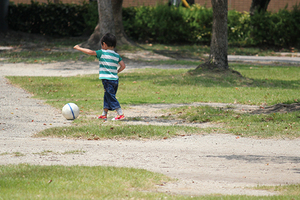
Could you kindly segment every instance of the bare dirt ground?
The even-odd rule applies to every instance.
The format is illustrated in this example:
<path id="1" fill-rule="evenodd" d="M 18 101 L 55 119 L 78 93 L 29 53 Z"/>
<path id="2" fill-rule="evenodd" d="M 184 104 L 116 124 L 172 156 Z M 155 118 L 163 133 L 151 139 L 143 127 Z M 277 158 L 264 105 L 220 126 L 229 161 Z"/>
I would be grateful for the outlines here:
<path id="1" fill-rule="evenodd" d="M 50 138 L 35 138 L 31 136 L 46 128 L 58 126 L 70 126 L 71 122 L 66 120 L 62 117 L 61 112 L 47 105 L 41 100 L 33 99 L 31 95 L 22 89 L 13 86 L 3 77 L 8 75 L 21 76 L 71 76 L 81 74 L 90 74 L 97 73 L 97 64 L 93 63 L 70 62 L 66 63 L 36 64 L 28 64 L 20 63 L 16 64 L 0 63 L 0 165 L 26 163 L 40 165 L 82 165 L 93 166 L 102 165 L 141 168 L 161 173 L 176 179 L 177 181 L 156 186 L 157 191 L 171 193 L 189 195 L 224 194 L 259 195 L 274 195 L 278 193 L 248 188 L 260 185 L 274 185 L 295 184 L 300 182 L 300 140 L 278 139 L 265 139 L 243 138 L 232 135 L 216 134 L 205 134 L 179 137 L 163 140 L 104 140 L 92 141 Z M 188 125 L 181 122 L 157 120 L 157 116 L 161 116 L 160 109 L 186 105 L 184 104 L 161 104 L 157 105 L 133 105 L 123 111 L 129 117 L 139 117 L 144 120 L 137 122 L 127 121 L 123 123 L 136 123 L 162 125 Z M 130 61 L 127 65 L 127 70 L 143 67 L 181 68 L 186 66 L 151 66 L 136 64 Z M 241 112 L 256 112 L 259 107 L 232 104 L 235 110 Z M 204 103 L 195 103 L 191 105 L 208 105 L 222 107 L 228 106 L 228 104 Z M 191 124 L 198 127 L 215 126 L 212 124 L 204 123 L 202 124 Z M 78 153 L 64 153 L 73 151 Z"/>

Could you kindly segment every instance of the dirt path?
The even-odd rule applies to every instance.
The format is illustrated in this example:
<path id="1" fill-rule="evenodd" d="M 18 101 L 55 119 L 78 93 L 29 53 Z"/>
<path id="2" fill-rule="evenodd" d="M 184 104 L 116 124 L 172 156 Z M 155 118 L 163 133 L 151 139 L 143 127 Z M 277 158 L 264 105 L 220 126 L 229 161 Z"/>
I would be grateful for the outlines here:
<path id="1" fill-rule="evenodd" d="M 225 194 L 272 195 L 276 193 L 246 188 L 261 185 L 273 185 L 299 183 L 300 177 L 300 140 L 275 140 L 271 139 L 265 140 L 258 140 L 250 138 L 242 138 L 231 135 L 217 134 L 210 134 L 185 136 L 164 140 L 134 140 L 118 141 L 114 140 L 92 141 L 44 138 L 32 138 L 31 135 L 46 128 L 57 126 L 69 126 L 70 122 L 64 119 L 59 111 L 47 105 L 42 101 L 30 98 L 32 96 L 22 89 L 11 86 L 3 76 L 10 75 L 67 76 L 73 75 L 97 73 L 97 68 L 94 64 L 74 63 L 56 63 L 43 65 L 37 64 L 33 65 L 21 64 L 0 64 L 0 158 L 0 164 L 10 164 L 26 163 L 44 165 L 86 165 L 91 166 L 104 165 L 141 168 L 165 174 L 179 181 L 156 187 L 158 191 L 191 195 L 200 195 L 216 193 Z M 174 125 L 175 121 L 157 121 L 155 117 L 161 115 L 158 111 L 167 107 L 182 106 L 177 104 L 171 105 L 160 104 L 153 105 L 132 106 L 125 111 L 127 116 L 138 116 L 144 118 L 144 122 L 140 123 L 163 125 Z M 241 107 L 241 105 L 235 105 L 237 110 L 252 110 L 256 107 Z M 133 64 L 128 65 L 128 69 L 140 67 Z M 213 106 L 225 106 L 228 104 L 209 104 Z M 210 126 L 210 124 L 195 124 L 199 126 Z M 68 154 L 64 153 L 69 151 L 80 152 Z M 24 156 L 13 156 L 20 153 Z M 159 66 L 163 68 L 172 66 Z"/>

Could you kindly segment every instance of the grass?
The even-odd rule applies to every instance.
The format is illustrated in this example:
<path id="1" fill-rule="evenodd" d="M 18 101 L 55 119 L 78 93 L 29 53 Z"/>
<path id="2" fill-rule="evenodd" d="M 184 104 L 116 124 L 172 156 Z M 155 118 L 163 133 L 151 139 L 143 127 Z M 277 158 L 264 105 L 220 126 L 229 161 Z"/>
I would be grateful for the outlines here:
<path id="1" fill-rule="evenodd" d="M 87 199 L 172 199 L 176 200 L 187 199 L 208 199 L 212 200 L 216 199 L 233 200 L 254 200 L 259 199 L 272 200 L 299 199 L 299 185 L 273 186 L 259 186 L 254 189 L 260 189 L 279 192 L 282 195 L 276 196 L 261 196 L 229 195 L 211 195 L 194 197 L 190 196 L 171 195 L 169 194 L 156 192 L 156 187 L 165 185 L 168 182 L 174 181 L 164 175 L 141 169 L 95 166 L 94 167 L 84 166 L 40 166 L 24 164 L 18 165 L 4 165 L 0 166 L 0 183 L 1 199 L 33 199 L 69 199 L 71 200 L 78 199 L 82 200 Z"/>
<path id="2" fill-rule="evenodd" d="M 142 169 L 107 167 L 98 166 L 94 167 L 82 166 L 38 166 L 23 164 L 18 165 L 12 165 L 0 166 L 0 181 L 1 199 L 87 199 L 129 199 L 133 198 L 142 199 L 159 199 L 170 196 L 165 194 L 154 192 L 156 186 L 171 181 L 168 177 L 157 173 L 153 173 Z"/>
<path id="3" fill-rule="evenodd" d="M 91 140 L 110 139 L 165 139 L 177 136 L 178 135 L 183 135 L 196 134 L 199 132 L 197 128 L 192 127 L 176 126 L 165 126 L 143 125 L 127 125 L 120 123 L 115 123 L 103 122 L 99 124 L 99 119 L 83 119 L 81 118 L 74 121 L 81 125 L 77 126 L 73 126 L 69 128 L 63 127 L 59 127 L 47 129 L 36 134 L 36 137 L 51 137 L 74 138 Z"/>
<path id="4" fill-rule="evenodd" d="M 248 67 L 244 65 L 234 65 L 234 69 L 241 72 L 244 76 L 252 78 L 242 78 L 229 74 L 214 74 L 204 72 L 196 76 L 190 76 L 185 69 L 176 70 L 150 69 L 139 69 L 132 73 L 126 73 L 120 74 L 120 85 L 118 93 L 119 101 L 124 104 L 163 103 L 181 103 L 204 102 L 212 102 L 235 103 L 258 105 L 266 104 L 269 105 L 286 102 L 298 102 L 300 82 L 298 67 L 265 66 L 256 70 L 252 70 Z M 19 85 L 35 95 L 35 98 L 47 99 L 48 103 L 60 109 L 66 103 L 72 101 L 76 102 L 81 106 L 81 111 L 99 110 L 99 104 L 101 105 L 103 89 L 101 84 L 96 75 L 68 77 L 8 77 L 13 84 Z"/>
<path id="5" fill-rule="evenodd" d="M 175 45 L 153 44 L 139 44 L 142 48 L 146 50 L 155 52 L 172 57 L 176 57 L 177 55 L 182 56 L 186 58 L 196 58 L 203 57 L 204 54 L 209 54 L 210 50 L 210 47 L 206 45 Z M 239 55 L 260 56 L 276 56 L 278 52 L 282 52 L 293 53 L 290 51 L 292 50 L 283 48 L 279 49 L 266 48 L 252 47 L 243 47 L 229 46 L 228 51 L 228 55 Z M 298 49 L 293 49 L 292 51 L 294 52 L 298 52 Z"/>
<path id="6" fill-rule="evenodd" d="M 205 107 L 190 107 L 186 107 L 176 108 L 171 109 L 172 118 L 179 118 L 191 122 L 205 123 L 209 122 L 223 125 L 221 126 L 217 126 L 212 128 L 208 128 L 203 131 L 213 133 L 225 133 L 248 137 L 253 136 L 260 138 L 300 138 L 300 126 L 299 121 L 300 115 L 300 111 L 285 113 L 259 114 L 261 115 L 253 114 L 245 114 L 237 113 L 233 111 L 219 108 Z M 171 118 L 170 115 L 166 117 Z"/>
<path id="7" fill-rule="evenodd" d="M 48 49 L 44 50 L 30 51 L 14 52 L 10 52 L 5 54 L 3 57 L 0 52 L 0 57 L 2 57 L 6 58 L 5 62 L 16 63 L 24 62 L 25 63 L 44 63 L 59 62 L 63 62 L 68 60 L 71 61 L 79 61 L 77 60 L 86 61 L 94 61 L 95 59 L 90 56 L 86 56 L 79 52 L 56 52 L 48 51 Z"/>
<path id="8" fill-rule="evenodd" d="M 274 192 L 278 192 L 285 195 L 294 195 L 298 197 L 299 199 L 300 195 L 300 184 L 292 184 L 290 185 L 286 185 L 270 186 L 258 186 L 254 189 L 268 190 L 266 191 Z"/>
<path id="9" fill-rule="evenodd" d="M 202 72 L 194 76 L 189 75 L 186 69 L 175 70 L 151 69 L 140 69 L 133 72 L 120 74 L 120 84 L 118 95 L 120 103 L 124 106 L 132 104 L 157 103 L 182 103 L 205 102 L 238 103 L 242 104 L 263 105 L 271 105 L 279 103 L 290 103 L 299 102 L 300 91 L 299 90 L 300 86 L 299 67 L 295 66 L 261 66 L 237 65 L 232 65 L 232 67 L 248 78 L 243 78 L 230 74 Z M 35 95 L 35 98 L 44 99 L 51 105 L 59 109 L 69 102 L 73 102 L 80 106 L 81 116 L 100 114 L 101 112 L 103 88 L 96 75 L 86 75 L 88 76 L 65 77 L 8 77 L 13 84 L 17 84 Z M 211 129 L 210 132 L 231 133 L 244 136 L 255 136 L 264 138 L 277 137 L 283 137 L 296 138 L 300 136 L 299 126 L 297 122 L 300 116 L 299 111 L 290 113 L 277 114 L 273 116 L 241 114 L 232 113 L 222 114 L 223 119 L 212 117 L 209 121 L 225 125 L 226 129 Z M 150 138 L 160 138 L 174 136 L 176 135 L 176 130 L 168 130 L 164 127 L 134 126 L 115 126 L 113 130 L 108 130 L 112 127 L 103 126 L 99 133 L 99 124 L 94 120 L 86 120 L 82 118 L 76 122 L 79 127 L 73 127 L 66 131 L 74 134 L 67 134 L 68 137 L 97 138 L 112 138 L 116 137 L 127 138 L 137 138 L 141 137 Z M 65 135 L 64 129 L 55 128 L 48 131 L 61 136 Z M 198 130 L 175 128 L 185 133 L 191 133 L 196 134 Z M 186 118 L 202 115 L 195 112 L 181 118 Z M 213 112 L 206 111 L 207 115 L 214 115 Z M 162 131 L 156 131 L 154 135 L 151 129 L 157 129 Z M 47 131 L 42 133 L 48 135 Z M 241 117 L 236 118 L 237 114 Z M 87 121 L 91 121 L 89 125 Z"/>
<path id="10" fill-rule="evenodd" d="M 44 40 L 37 37 L 37 39 L 25 40 L 16 39 L 11 41 L 2 41 L 1 45 L 15 47 L 15 50 L 9 51 L 0 51 L 0 58 L 6 58 L 0 62 L 9 62 L 42 63 L 72 61 L 93 61 L 96 59 L 90 56 L 84 55 L 80 52 L 72 51 L 72 47 L 77 44 L 79 44 L 87 40 L 87 38 L 55 38 Z M 202 60 L 206 58 L 205 55 L 210 53 L 210 47 L 205 45 L 173 45 L 151 44 L 137 44 L 137 46 L 128 46 L 130 45 L 117 46 L 117 51 L 131 51 L 131 52 L 143 50 L 149 51 L 177 59 L 176 60 L 160 61 L 160 63 L 175 64 L 182 64 L 197 65 Z M 228 48 L 228 55 L 246 55 L 269 56 L 276 56 L 278 52 L 292 53 L 290 49 L 270 49 L 266 48 L 264 49 L 256 47 L 238 47 L 232 46 Z M 293 49 L 292 52 L 298 52 L 298 49 Z M 32 44 L 27 47 L 26 42 Z M 157 61 L 144 61 L 147 62 L 152 62 L 157 63 Z M 25 44 L 20 46 L 20 42 Z M 287 56 L 292 56 L 292 54 L 287 54 Z"/>

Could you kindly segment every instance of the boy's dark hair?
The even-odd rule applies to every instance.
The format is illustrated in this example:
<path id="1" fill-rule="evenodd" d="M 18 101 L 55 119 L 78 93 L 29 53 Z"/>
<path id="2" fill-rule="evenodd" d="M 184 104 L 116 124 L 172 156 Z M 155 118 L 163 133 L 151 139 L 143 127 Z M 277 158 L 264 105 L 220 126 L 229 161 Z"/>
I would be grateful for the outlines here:
<path id="1" fill-rule="evenodd" d="M 102 46 L 104 41 L 106 43 L 108 47 L 116 47 L 116 38 L 113 34 L 109 33 L 107 33 L 101 38 L 100 43 L 101 41 L 101 44 Z"/>

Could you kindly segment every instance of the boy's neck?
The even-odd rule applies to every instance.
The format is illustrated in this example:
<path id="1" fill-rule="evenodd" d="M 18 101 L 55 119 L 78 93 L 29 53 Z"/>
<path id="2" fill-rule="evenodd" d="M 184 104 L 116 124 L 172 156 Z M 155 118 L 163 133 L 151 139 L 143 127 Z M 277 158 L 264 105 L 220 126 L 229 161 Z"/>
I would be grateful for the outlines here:
<path id="1" fill-rule="evenodd" d="M 104 50 L 114 50 L 114 47 L 104 47 L 106 48 L 101 48 Z"/>

